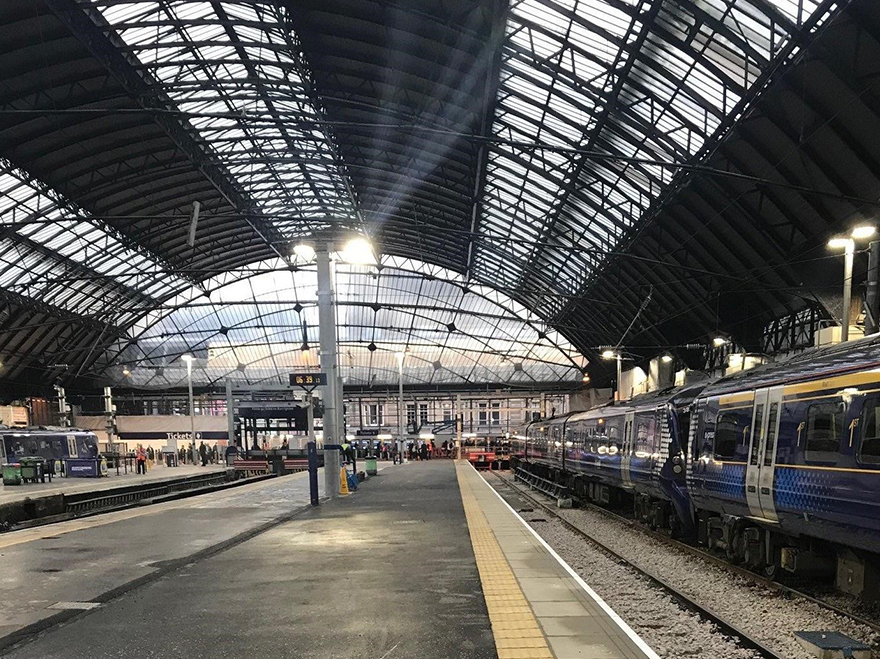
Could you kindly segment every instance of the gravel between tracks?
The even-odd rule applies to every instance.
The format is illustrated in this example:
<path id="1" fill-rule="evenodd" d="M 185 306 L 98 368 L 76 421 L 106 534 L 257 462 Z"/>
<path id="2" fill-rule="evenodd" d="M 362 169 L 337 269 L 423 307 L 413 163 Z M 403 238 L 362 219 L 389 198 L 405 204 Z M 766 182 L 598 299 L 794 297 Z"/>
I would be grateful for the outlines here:
<path id="1" fill-rule="evenodd" d="M 561 509 L 555 511 L 560 517 L 621 555 L 627 560 L 657 576 L 777 652 L 792 659 L 808 659 L 812 657 L 795 641 L 794 632 L 804 630 L 838 631 L 875 646 L 880 645 L 880 635 L 869 628 L 803 599 L 786 599 L 776 592 L 684 551 L 668 545 L 628 525 L 588 509 Z M 596 557 L 597 551 L 582 538 L 537 508 L 534 513 L 523 514 L 526 520 L 541 518 L 548 520 L 532 524 L 550 545 L 616 610 L 630 623 L 662 657 L 746 657 L 752 655 L 726 641 L 728 654 L 721 653 L 725 643 L 718 632 L 712 632 L 693 615 L 681 611 L 675 616 L 654 618 L 654 603 L 657 591 L 648 592 L 644 585 L 633 581 L 632 574 L 603 554 L 604 562 Z M 550 501 L 540 493 L 529 492 L 535 499 Z M 702 644 L 701 648 L 694 649 L 693 643 Z"/>

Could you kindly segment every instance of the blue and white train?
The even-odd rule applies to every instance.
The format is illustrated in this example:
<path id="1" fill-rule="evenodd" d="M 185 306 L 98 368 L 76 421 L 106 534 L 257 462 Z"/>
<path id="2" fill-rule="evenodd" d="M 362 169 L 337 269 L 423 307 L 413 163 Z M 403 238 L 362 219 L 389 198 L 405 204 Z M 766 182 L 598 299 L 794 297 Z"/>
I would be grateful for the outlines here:
<path id="1" fill-rule="evenodd" d="M 0 463 L 13 463 L 23 457 L 35 456 L 50 460 L 58 460 L 72 458 L 93 458 L 99 455 L 98 439 L 95 433 L 72 428 L 66 429 L 0 428 Z"/>
<path id="2" fill-rule="evenodd" d="M 700 543 L 724 551 L 731 559 L 771 575 L 781 570 L 834 578 L 840 590 L 864 597 L 880 596 L 880 336 L 810 351 L 789 360 L 760 367 L 703 385 L 636 398 L 632 401 L 529 424 L 517 448 L 520 466 L 568 486 L 576 496 L 601 503 L 632 502 L 639 519 L 686 533 L 692 530 Z"/>

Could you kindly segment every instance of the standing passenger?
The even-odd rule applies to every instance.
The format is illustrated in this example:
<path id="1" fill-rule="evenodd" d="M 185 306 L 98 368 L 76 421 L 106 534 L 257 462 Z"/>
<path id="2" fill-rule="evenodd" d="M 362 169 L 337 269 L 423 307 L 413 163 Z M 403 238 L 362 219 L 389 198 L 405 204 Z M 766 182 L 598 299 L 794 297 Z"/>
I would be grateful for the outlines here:
<path id="1" fill-rule="evenodd" d="M 142 445 L 139 444 L 136 451 L 136 472 L 138 475 L 142 474 L 146 475 L 146 463 L 147 455 Z"/>

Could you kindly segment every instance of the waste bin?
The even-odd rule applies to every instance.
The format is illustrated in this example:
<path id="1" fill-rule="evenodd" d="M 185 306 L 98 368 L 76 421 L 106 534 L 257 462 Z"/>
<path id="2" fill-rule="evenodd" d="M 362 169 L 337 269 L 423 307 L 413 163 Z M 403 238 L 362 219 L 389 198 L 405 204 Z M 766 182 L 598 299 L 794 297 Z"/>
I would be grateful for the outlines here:
<path id="1" fill-rule="evenodd" d="M 21 479 L 25 482 L 29 482 L 36 483 L 38 480 L 45 483 L 45 464 L 43 459 L 39 457 L 23 457 L 20 459 Z"/>
<path id="2" fill-rule="evenodd" d="M 367 457 L 365 460 L 365 468 L 367 475 L 372 476 L 377 475 L 377 459 L 374 457 Z"/>
<path id="3" fill-rule="evenodd" d="M 17 463 L 13 463 L 11 464 L 6 464 L 2 466 L 2 481 L 4 485 L 22 485 L 21 465 Z"/>

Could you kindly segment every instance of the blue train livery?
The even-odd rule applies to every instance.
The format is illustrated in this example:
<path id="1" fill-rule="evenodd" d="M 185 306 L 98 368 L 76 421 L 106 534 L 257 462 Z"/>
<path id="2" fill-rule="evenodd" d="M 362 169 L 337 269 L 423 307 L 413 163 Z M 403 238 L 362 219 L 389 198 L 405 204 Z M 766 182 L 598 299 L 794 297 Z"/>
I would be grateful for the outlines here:
<path id="1" fill-rule="evenodd" d="M 97 457 L 99 452 L 97 436 L 92 432 L 75 429 L 0 429 L 0 462 L 10 463 L 27 456 L 38 456 L 46 459 L 89 458 Z"/>

